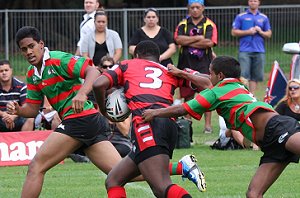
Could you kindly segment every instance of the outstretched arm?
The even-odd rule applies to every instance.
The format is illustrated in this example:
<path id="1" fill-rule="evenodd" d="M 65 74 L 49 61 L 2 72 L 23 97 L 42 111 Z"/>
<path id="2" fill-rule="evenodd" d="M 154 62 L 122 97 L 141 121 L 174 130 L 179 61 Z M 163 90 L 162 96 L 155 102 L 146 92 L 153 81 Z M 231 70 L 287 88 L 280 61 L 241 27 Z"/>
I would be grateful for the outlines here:
<path id="1" fill-rule="evenodd" d="M 143 112 L 142 117 L 145 123 L 150 121 L 156 117 L 177 117 L 182 116 L 188 114 L 188 113 L 185 108 L 181 105 L 176 105 L 169 107 L 165 108 L 155 109 L 148 109 Z"/>
<path id="2" fill-rule="evenodd" d="M 168 65 L 168 71 L 173 75 L 178 77 L 183 78 L 192 82 L 198 89 L 199 90 L 201 90 L 212 87 L 212 84 L 210 80 L 209 75 L 206 74 L 202 74 L 198 72 L 197 73 L 196 75 L 184 71 L 179 69 L 173 65 L 169 64 Z"/>

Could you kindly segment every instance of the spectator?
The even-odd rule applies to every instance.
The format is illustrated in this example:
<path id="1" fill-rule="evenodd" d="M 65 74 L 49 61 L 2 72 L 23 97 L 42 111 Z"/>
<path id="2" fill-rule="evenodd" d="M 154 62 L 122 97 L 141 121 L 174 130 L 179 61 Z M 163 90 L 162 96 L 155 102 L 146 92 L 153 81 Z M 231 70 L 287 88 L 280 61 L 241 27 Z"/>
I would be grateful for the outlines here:
<path id="1" fill-rule="evenodd" d="M 209 66 L 213 58 L 212 47 L 217 45 L 217 28 L 213 21 L 206 17 L 203 13 L 205 9 L 204 0 L 188 0 L 188 10 L 189 16 L 181 21 L 177 27 L 174 36 L 176 43 L 181 46 L 179 52 L 178 68 L 183 69 L 187 67 L 197 71 L 201 73 L 208 74 L 209 72 Z M 184 101 L 188 101 L 194 97 L 195 92 L 189 89 L 184 88 L 180 88 L 180 94 L 179 98 L 184 98 Z M 212 133 L 211 118 L 211 112 L 205 112 L 205 127 L 203 131 L 205 133 Z M 187 119 L 191 119 L 189 115 L 187 115 Z M 192 140 L 192 132 L 191 134 L 191 142 Z"/>
<path id="2" fill-rule="evenodd" d="M 95 24 L 95 28 L 86 35 L 82 36 L 81 49 L 82 56 L 92 58 L 94 65 L 98 65 L 102 57 L 108 55 L 114 59 L 114 62 L 118 62 L 122 56 L 122 42 L 119 34 L 115 31 L 107 28 L 107 23 L 108 19 L 106 13 L 103 11 L 96 11 L 94 19 Z"/>
<path id="3" fill-rule="evenodd" d="M 159 25 L 159 20 L 158 11 L 154 8 L 149 8 L 144 11 L 144 26 L 135 31 L 129 42 L 129 53 L 133 56 L 136 45 L 141 41 L 148 40 L 150 40 L 156 43 L 159 47 L 160 51 L 160 55 L 159 60 L 162 65 L 167 66 L 168 63 L 173 64 L 171 57 L 176 52 L 176 48 L 172 35 L 169 30 Z"/>
<path id="4" fill-rule="evenodd" d="M 77 49 L 75 53 L 75 55 L 82 55 L 80 46 L 81 48 L 82 37 L 86 35 L 91 31 L 94 30 L 94 16 L 96 12 L 100 5 L 99 0 L 84 0 L 84 8 L 85 12 L 87 13 L 83 15 L 83 20 L 80 25 L 80 36 L 79 40 L 77 44 Z"/>
<path id="5" fill-rule="evenodd" d="M 181 105 L 176 105 L 171 107 L 158 109 L 148 109 L 144 111 L 143 116 L 144 122 L 151 122 L 152 118 L 180 116 L 190 113 L 195 119 L 200 119 L 204 112 L 208 110 L 217 110 L 218 114 L 222 116 L 225 120 L 229 129 L 240 130 L 243 135 L 248 139 L 258 144 L 263 152 L 263 156 L 261 157 L 259 166 L 248 187 L 246 196 L 249 198 L 261 198 L 282 173 L 289 163 L 293 162 L 298 163 L 300 154 L 300 124 L 294 118 L 287 116 L 279 115 L 269 104 L 256 100 L 252 95 L 239 80 L 241 70 L 239 62 L 232 57 L 220 56 L 212 61 L 210 68 L 211 80 L 214 87 L 210 89 L 206 89 L 198 94 L 195 99 L 189 101 Z"/>
<path id="6" fill-rule="evenodd" d="M 103 56 L 100 61 L 99 65 L 96 65 L 98 70 L 101 74 L 106 71 L 112 68 L 115 64 L 114 59 L 112 57 L 108 56 Z"/>
<path id="7" fill-rule="evenodd" d="M 33 118 L 26 118 L 15 115 L 11 115 L 7 113 L 6 104 L 10 101 L 17 101 L 20 106 L 24 104 L 26 97 L 27 92 L 27 88 L 26 84 L 22 82 L 13 76 L 13 70 L 11 65 L 8 60 L 0 60 L 0 117 L 3 119 L 0 119 L 0 132 L 4 132 L 25 131 L 33 131 Z"/>
<path id="8" fill-rule="evenodd" d="M 168 70 L 172 70 L 171 66 L 167 69 L 158 63 L 160 54 L 158 45 L 152 41 L 146 40 L 139 43 L 136 47 L 134 53 L 134 59 L 122 61 L 119 66 L 106 72 L 97 79 L 94 83 L 93 88 L 101 113 L 108 118 L 105 106 L 105 93 L 113 86 L 124 86 L 124 91 L 129 107 L 132 111 L 132 126 L 131 135 L 133 146 L 132 151 L 117 165 L 113 169 L 109 174 L 106 180 L 106 186 L 109 197 L 113 197 L 118 194 L 118 197 L 126 197 L 124 185 L 133 178 L 137 176 L 137 173 L 141 173 L 150 186 L 155 196 L 160 197 L 190 197 L 187 191 L 177 185 L 173 184 L 168 173 L 169 172 L 168 165 L 174 149 L 177 137 L 177 129 L 176 122 L 172 119 L 157 119 L 150 123 L 143 123 L 141 117 L 143 110 L 150 108 L 156 108 L 168 106 L 172 104 L 173 97 L 172 92 L 173 88 L 182 84 L 182 79 L 174 77 L 168 74 Z M 204 176 L 195 164 L 195 158 L 188 156 L 189 169 L 194 171 L 191 172 L 199 182 L 195 182 L 199 189 L 203 191 L 205 190 Z M 195 75 L 192 75 L 187 72 L 182 72 L 183 77 L 189 75 L 199 87 L 208 86 L 211 84 L 208 79 L 198 81 L 199 77 Z"/>
<path id="9" fill-rule="evenodd" d="M 285 95 L 278 104 L 275 110 L 280 114 L 292 117 L 299 121 L 300 121 L 300 80 L 298 79 L 293 79 L 288 81 L 286 89 L 286 93 Z"/>
<path id="10" fill-rule="evenodd" d="M 271 38 L 272 33 L 271 28 L 268 17 L 264 14 L 259 11 L 260 0 L 248 0 L 249 7 L 246 11 L 241 13 L 236 16 L 232 26 L 232 30 L 231 32 L 232 36 L 239 37 L 239 61 L 241 65 L 241 76 L 245 78 L 249 81 L 249 91 L 255 95 L 256 88 L 259 81 L 263 81 L 264 75 L 265 53 L 265 39 Z"/>

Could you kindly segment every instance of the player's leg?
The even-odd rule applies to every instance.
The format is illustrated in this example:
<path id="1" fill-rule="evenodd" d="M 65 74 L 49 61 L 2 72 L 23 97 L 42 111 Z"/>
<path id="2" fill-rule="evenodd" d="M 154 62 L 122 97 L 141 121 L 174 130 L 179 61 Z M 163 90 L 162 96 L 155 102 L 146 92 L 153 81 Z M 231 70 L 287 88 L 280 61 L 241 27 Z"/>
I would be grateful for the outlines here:
<path id="1" fill-rule="evenodd" d="M 48 137 L 40 148 L 35 156 L 28 166 L 28 170 L 25 181 L 23 185 L 22 193 L 21 198 L 33 198 L 38 197 L 41 191 L 43 183 L 45 173 L 51 168 L 63 160 L 73 151 L 81 145 L 81 143 L 71 137 L 61 133 L 56 132 L 52 132 Z"/>
<path id="2" fill-rule="evenodd" d="M 121 161 L 122 158 L 113 145 L 108 141 L 102 141 L 97 143 L 96 143 L 86 149 L 85 152 L 88 157 L 92 162 L 94 164 L 102 171 L 106 174 L 108 174 L 114 166 Z"/>
<path id="3" fill-rule="evenodd" d="M 168 167 L 169 169 L 169 156 L 165 154 L 160 154 L 151 157 L 143 161 L 138 164 L 138 167 L 141 173 L 142 174 L 149 185 L 153 192 L 156 197 L 174 197 L 176 194 L 176 197 L 181 197 L 185 195 L 188 197 L 189 193 L 182 188 L 176 185 L 173 185 L 170 177 Z"/>
<path id="4" fill-rule="evenodd" d="M 268 190 L 269 187 L 273 184 L 283 171 L 288 164 L 289 163 L 264 163 L 260 165 L 252 179 L 248 187 L 247 194 L 246 194 L 248 198 L 262 198 L 264 193 Z"/>
<path id="5" fill-rule="evenodd" d="M 299 156 L 300 156 L 300 132 L 298 132 L 296 133 L 291 136 L 290 136 L 285 145 L 285 148 L 291 152 Z"/>
<path id="6" fill-rule="evenodd" d="M 138 169 L 138 168 L 133 160 L 128 156 L 126 156 L 115 166 L 113 168 L 109 173 L 108 175 L 105 183 L 108 195 L 108 197 L 113 197 L 117 194 L 120 198 L 120 195 L 125 195 L 125 189 L 123 186 L 130 181 L 138 181 L 137 177 L 141 181 L 143 180 Z"/>

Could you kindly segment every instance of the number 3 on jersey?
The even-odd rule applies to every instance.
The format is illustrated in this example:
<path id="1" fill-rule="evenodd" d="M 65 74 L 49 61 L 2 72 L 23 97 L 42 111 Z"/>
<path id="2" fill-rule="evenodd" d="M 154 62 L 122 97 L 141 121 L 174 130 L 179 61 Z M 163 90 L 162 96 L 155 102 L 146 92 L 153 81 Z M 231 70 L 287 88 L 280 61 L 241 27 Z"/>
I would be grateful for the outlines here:
<path id="1" fill-rule="evenodd" d="M 162 85 L 162 80 L 159 78 L 162 74 L 163 73 L 161 69 L 154 67 L 145 67 L 145 71 L 149 71 L 149 70 L 153 72 L 151 73 L 146 74 L 146 78 L 150 78 L 154 81 L 150 83 L 142 83 L 142 82 L 138 85 L 140 85 L 140 87 L 144 88 L 148 88 L 155 89 L 160 88 Z"/>

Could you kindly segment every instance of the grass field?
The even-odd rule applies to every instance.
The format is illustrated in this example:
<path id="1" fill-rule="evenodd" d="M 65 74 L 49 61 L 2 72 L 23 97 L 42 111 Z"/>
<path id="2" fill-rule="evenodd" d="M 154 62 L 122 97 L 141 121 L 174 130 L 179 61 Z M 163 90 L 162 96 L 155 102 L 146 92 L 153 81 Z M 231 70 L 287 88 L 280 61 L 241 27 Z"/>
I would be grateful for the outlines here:
<path id="1" fill-rule="evenodd" d="M 207 191 L 202 193 L 197 190 L 194 184 L 189 181 L 182 181 L 181 176 L 176 176 L 172 177 L 173 181 L 187 189 L 193 197 L 222 198 L 232 198 L 245 197 L 245 193 L 251 178 L 258 166 L 260 156 L 263 155 L 261 151 L 244 150 L 226 151 L 220 151 L 212 150 L 207 143 L 215 141 L 219 134 L 218 119 L 217 114 L 213 112 L 213 134 L 203 134 L 203 121 L 194 121 L 194 139 L 196 143 L 189 149 L 177 149 L 174 153 L 173 161 L 179 160 L 183 155 L 192 153 L 196 155 L 200 166 L 206 175 L 207 187 Z M 43 189 L 40 197 L 45 198 L 70 198 L 68 197 L 83 198 L 106 197 L 106 193 L 104 183 L 106 176 L 90 163 L 73 163 L 70 159 L 66 159 L 64 165 L 58 165 L 52 169 L 46 174 Z M 300 190 L 299 185 L 300 181 L 298 164 L 291 164 L 266 194 L 265 197 L 280 198 L 295 198 L 300 197 Z M 20 166 L 18 167 L 0 167 L 0 198 L 5 198 L 20 197 L 21 188 L 26 174 L 27 166 Z M 126 185 L 127 194 L 129 198 L 149 198 L 154 197 L 146 182 L 139 182 L 137 183 L 131 183 Z M 257 95 L 259 99 L 263 98 L 266 82 L 259 83 Z"/>
<path id="2" fill-rule="evenodd" d="M 175 150 L 174 161 L 178 160 L 182 156 L 187 153 L 194 153 L 198 158 L 199 163 L 206 175 L 207 185 L 207 191 L 203 193 L 199 192 L 191 182 L 181 180 L 180 176 L 172 176 L 173 181 L 187 189 L 193 197 L 223 198 L 244 197 L 249 182 L 257 167 L 261 152 L 249 150 L 221 151 L 211 150 L 208 145 L 198 144 L 189 149 L 181 149 Z M 104 186 L 105 175 L 99 171 L 90 163 L 86 164 L 74 163 L 70 159 L 66 159 L 64 165 L 58 165 L 47 173 L 45 178 L 44 187 L 41 196 L 43 198 L 67 198 L 72 197 L 83 198 L 106 197 L 106 192 Z M 299 182 L 300 184 L 299 167 L 295 164 L 291 164 L 274 185 L 270 188 L 265 197 L 276 198 L 284 197 L 285 198 L 300 197 Z M 27 167 L 23 166 L 19 167 L 0 167 L 0 197 L 5 198 L 20 197 L 20 193 L 26 172 Z M 126 184 L 127 193 L 128 197 L 137 198 L 147 198 L 154 197 L 148 185 L 144 182 Z M 207 139 L 207 135 L 198 133 L 196 136 L 199 140 L 202 138 Z"/>

